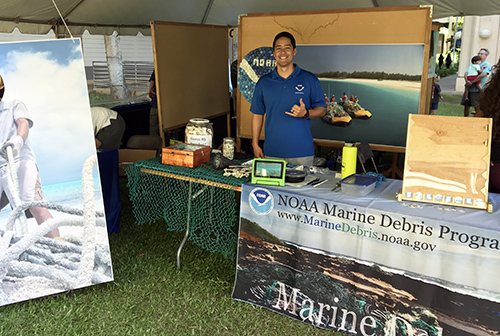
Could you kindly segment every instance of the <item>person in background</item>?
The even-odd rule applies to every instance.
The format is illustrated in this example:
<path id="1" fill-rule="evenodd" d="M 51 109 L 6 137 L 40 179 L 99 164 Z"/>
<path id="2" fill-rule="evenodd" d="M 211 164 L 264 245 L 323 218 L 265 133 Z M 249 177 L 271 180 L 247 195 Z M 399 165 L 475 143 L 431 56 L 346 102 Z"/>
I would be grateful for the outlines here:
<path id="1" fill-rule="evenodd" d="M 252 145 L 255 158 L 278 158 L 283 159 L 290 163 L 312 167 L 314 160 L 314 147 L 311 129 L 311 119 L 323 117 L 326 112 L 326 104 L 323 90 L 317 77 L 310 72 L 303 70 L 293 63 L 293 59 L 297 52 L 295 38 L 288 32 L 281 32 L 275 36 L 273 43 L 273 52 L 277 65 L 273 71 L 261 77 L 256 85 L 251 106 L 252 118 Z M 265 115 L 265 133 L 264 150 L 259 146 L 259 138 L 263 125 Z"/>
<path id="2" fill-rule="evenodd" d="M 91 107 L 91 114 L 95 139 L 95 144 L 97 149 L 119 149 L 121 145 L 124 132 L 125 132 L 126 125 L 124 120 L 117 112 L 105 107 Z"/>
<path id="3" fill-rule="evenodd" d="M 481 48 L 478 53 L 478 55 L 481 59 L 482 63 L 480 64 L 480 68 L 484 70 L 472 81 L 467 80 L 467 71 L 464 75 L 465 82 L 465 86 L 469 87 L 468 92 L 469 92 L 467 101 L 464 93 L 461 103 L 464 107 L 464 116 L 467 117 L 469 116 L 469 111 L 471 106 L 474 106 L 476 117 L 482 116 L 482 112 L 478 106 L 479 89 L 474 84 L 480 81 L 482 87 L 484 87 L 486 83 L 488 75 L 490 74 L 492 67 L 490 63 L 486 61 L 489 54 L 489 50 L 485 48 Z"/>
<path id="4" fill-rule="evenodd" d="M 148 96 L 151 100 L 150 104 L 149 127 L 149 135 L 160 135 L 159 130 L 158 107 L 157 102 L 157 98 L 155 80 L 155 71 L 154 69 L 150 77 L 149 83 L 149 87 Z"/>
<path id="5" fill-rule="evenodd" d="M 446 64 L 446 68 L 450 68 L 451 64 L 452 64 L 451 53 L 448 53 L 445 61 Z"/>
<path id="6" fill-rule="evenodd" d="M 433 79 L 433 83 L 431 101 L 430 115 L 435 115 L 438 108 L 439 102 L 442 98 L 440 85 L 437 83 L 441 80 L 439 74 L 435 74 L 434 78 Z"/>
<path id="7" fill-rule="evenodd" d="M 29 131 L 33 124 L 28 111 L 24 103 L 16 99 L 11 101 L 4 101 L 3 98 L 5 90 L 5 86 L 2 77 L 0 76 L 0 159 L 0 209 L 9 204 L 14 204 L 14 191 L 10 189 L 8 182 L 9 173 L 8 152 L 7 148 L 11 147 L 14 160 L 13 165 L 17 171 L 17 176 L 19 184 L 19 196 L 21 203 L 27 203 L 36 201 L 41 202 L 45 200 L 35 156 L 28 139 Z M 33 207 L 28 209 L 28 216 L 31 214 L 39 225 L 52 218 L 53 218 L 49 210 L 43 207 Z M 59 231 L 56 227 L 47 233 L 45 237 L 55 238 L 60 236 Z"/>
<path id="8" fill-rule="evenodd" d="M 492 118 L 493 122 L 492 133 L 491 152 L 490 163 L 489 192 L 500 193 L 500 73 L 496 72 L 491 78 L 488 85 L 483 90 L 479 98 L 479 105 L 484 117 Z M 495 67 L 498 68 L 500 65 L 500 60 Z"/>
<path id="9" fill-rule="evenodd" d="M 481 57 L 476 55 L 476 56 L 472 57 L 471 62 L 471 63 L 466 71 L 466 75 L 465 77 L 468 81 L 473 82 L 482 72 L 485 66 L 481 69 L 480 65 L 482 62 Z M 465 85 L 465 101 L 469 100 L 469 87 Z M 474 83 L 480 92 L 482 89 L 481 82 L 479 81 Z"/>
<path id="10" fill-rule="evenodd" d="M 440 54 L 439 58 L 438 59 L 438 63 L 439 69 L 441 69 L 443 65 L 444 61 L 444 57 L 443 54 Z"/>
<path id="11" fill-rule="evenodd" d="M 238 87 L 238 60 L 235 60 L 231 63 L 230 68 L 230 76 L 232 89 L 231 96 L 231 117 L 235 117 L 236 115 L 237 103 L 237 97 L 236 90 Z"/>

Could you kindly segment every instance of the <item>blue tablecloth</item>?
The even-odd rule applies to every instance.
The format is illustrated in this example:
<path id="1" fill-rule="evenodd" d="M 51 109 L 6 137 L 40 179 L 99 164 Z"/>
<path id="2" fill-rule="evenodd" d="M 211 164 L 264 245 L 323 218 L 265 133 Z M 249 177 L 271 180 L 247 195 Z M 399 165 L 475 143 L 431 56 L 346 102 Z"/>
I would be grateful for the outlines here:
<path id="1" fill-rule="evenodd" d="M 489 193 L 489 199 L 493 206 L 493 213 L 482 210 L 404 201 L 398 203 L 397 194 L 403 185 L 401 180 L 388 180 L 377 186 L 373 192 L 363 197 L 355 197 L 332 191 L 338 179 L 331 178 L 319 187 L 305 186 L 301 188 L 246 184 L 242 185 L 237 275 L 232 298 L 261 306 L 313 325 L 351 335 L 362 329 L 368 335 L 417 334 L 438 335 L 438 328 L 443 328 L 443 334 L 457 335 L 457 331 L 468 330 L 474 333 L 484 330 L 498 330 L 500 260 L 498 255 L 500 238 L 500 195 Z M 433 321 L 429 322 L 429 310 L 433 315 Z M 384 333 L 384 328 L 391 329 L 392 333 Z M 346 320 L 354 322 L 346 328 Z M 420 330 L 435 330 L 428 333 Z"/>
<path id="2" fill-rule="evenodd" d="M 119 233 L 119 218 L 121 207 L 119 182 L 118 163 L 118 149 L 103 149 L 97 153 L 101 185 L 105 210 L 108 233 Z"/>

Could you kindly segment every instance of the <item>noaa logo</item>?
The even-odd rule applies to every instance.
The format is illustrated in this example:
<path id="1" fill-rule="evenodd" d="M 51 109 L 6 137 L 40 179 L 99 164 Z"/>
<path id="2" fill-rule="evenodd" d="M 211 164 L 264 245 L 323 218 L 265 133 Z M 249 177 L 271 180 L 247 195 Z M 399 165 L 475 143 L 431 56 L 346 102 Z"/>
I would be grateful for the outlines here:
<path id="1" fill-rule="evenodd" d="M 303 94 L 303 91 L 305 87 L 303 85 L 299 84 L 295 87 L 296 91 L 295 93 L 298 94 Z"/>
<path id="2" fill-rule="evenodd" d="M 248 202 L 251 208 L 256 214 L 261 215 L 265 215 L 269 213 L 273 210 L 274 204 L 274 199 L 271 193 L 267 190 L 263 188 L 254 188 L 250 193 Z"/>

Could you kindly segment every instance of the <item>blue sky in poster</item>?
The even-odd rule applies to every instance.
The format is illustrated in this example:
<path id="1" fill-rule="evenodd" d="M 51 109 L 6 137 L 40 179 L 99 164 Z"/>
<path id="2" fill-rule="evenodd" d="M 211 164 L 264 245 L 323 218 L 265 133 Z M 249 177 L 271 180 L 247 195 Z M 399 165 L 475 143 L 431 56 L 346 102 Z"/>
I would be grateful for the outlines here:
<path id="1" fill-rule="evenodd" d="M 423 59 L 424 45 L 416 44 L 403 45 L 317 45 L 297 46 L 297 54 L 293 61 L 303 68 L 314 73 L 318 73 L 326 71 L 344 71 L 348 72 L 361 71 L 383 71 L 387 73 L 398 73 L 412 75 L 421 75 L 423 68 Z"/>
<path id="2" fill-rule="evenodd" d="M 81 179 L 81 172 L 84 161 L 90 156 L 95 154 L 95 149 L 86 80 L 80 39 L 62 39 L 41 41 L 5 43 L 0 44 L 0 71 L 5 83 L 5 90 L 4 101 L 18 99 L 24 102 L 34 123 L 30 130 L 29 139 L 36 156 L 41 178 L 44 185 Z"/>

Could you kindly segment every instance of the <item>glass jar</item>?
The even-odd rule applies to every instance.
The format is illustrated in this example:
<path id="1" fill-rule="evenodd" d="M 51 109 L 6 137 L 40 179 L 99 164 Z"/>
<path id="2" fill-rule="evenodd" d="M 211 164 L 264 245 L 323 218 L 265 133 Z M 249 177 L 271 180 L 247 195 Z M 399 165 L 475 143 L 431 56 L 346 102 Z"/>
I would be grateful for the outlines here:
<path id="1" fill-rule="evenodd" d="M 223 152 L 223 156 L 231 160 L 235 159 L 234 158 L 235 143 L 233 138 L 229 137 L 225 137 L 223 140 L 223 149 L 222 147 Z"/>
<path id="2" fill-rule="evenodd" d="M 186 126 L 185 131 L 185 143 L 203 145 L 212 147 L 213 133 L 213 128 L 212 124 L 208 119 L 196 118 L 192 118 Z"/>

